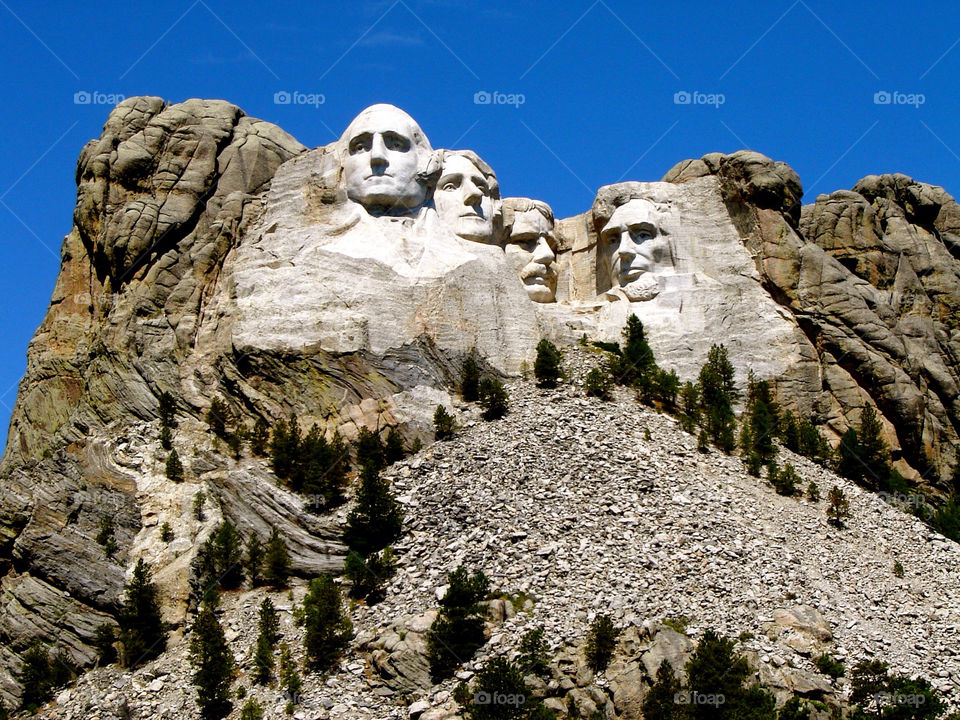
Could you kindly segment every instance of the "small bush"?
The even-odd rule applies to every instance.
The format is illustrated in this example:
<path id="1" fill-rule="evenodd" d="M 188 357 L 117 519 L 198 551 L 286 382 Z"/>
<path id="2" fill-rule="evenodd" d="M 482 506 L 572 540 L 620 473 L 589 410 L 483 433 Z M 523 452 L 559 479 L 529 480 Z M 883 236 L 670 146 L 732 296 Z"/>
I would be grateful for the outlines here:
<path id="1" fill-rule="evenodd" d="M 556 386 L 562 374 L 561 369 L 562 353 L 551 341 L 544 339 L 538 343 L 536 350 L 536 358 L 534 366 L 535 377 L 539 386 L 551 388 Z"/>
<path id="2" fill-rule="evenodd" d="M 798 483 L 800 479 L 792 465 L 788 463 L 782 469 L 778 469 L 775 462 L 771 461 L 768 465 L 768 479 L 778 494 L 788 496 L 796 495 L 798 492 Z"/>
<path id="3" fill-rule="evenodd" d="M 501 418 L 508 412 L 508 395 L 506 389 L 500 381 L 493 378 L 487 377 L 482 380 L 480 384 L 480 404 L 483 409 L 482 418 L 489 421 Z"/>
<path id="4" fill-rule="evenodd" d="M 814 502 L 818 502 L 821 498 L 820 491 L 818 486 L 812 479 L 807 488 L 807 497 L 810 501 Z"/>
<path id="5" fill-rule="evenodd" d="M 903 578 L 905 574 L 905 570 L 903 564 L 898 560 L 893 563 L 893 573 L 895 577 L 899 578 Z"/>
<path id="6" fill-rule="evenodd" d="M 585 390 L 587 396 L 597 397 L 604 400 L 609 399 L 610 395 L 611 382 L 609 374 L 604 372 L 598 368 L 593 368 L 587 374 L 585 380 Z"/>
<path id="7" fill-rule="evenodd" d="M 463 362 L 461 373 L 461 394 L 464 401 L 469 402 L 476 402 L 479 398 L 480 369 L 476 359 L 475 355 L 472 351 Z"/>
<path id="8" fill-rule="evenodd" d="M 437 405 L 434 416 L 435 439 L 439 441 L 445 440 L 453 437 L 455 430 L 455 424 L 454 419 L 446 410 L 442 405 Z"/>
<path id="9" fill-rule="evenodd" d="M 829 654 L 823 654 L 814 659 L 814 664 L 821 673 L 835 679 L 842 677 L 845 673 L 845 669 L 843 663 L 835 659 Z"/>
<path id="10" fill-rule="evenodd" d="M 166 463 L 165 467 L 166 477 L 173 482 L 182 482 L 184 479 L 184 470 L 176 449 L 171 451 Z"/>
<path id="11" fill-rule="evenodd" d="M 549 672 L 549 658 L 547 644 L 544 639 L 544 631 L 540 626 L 527 632 L 521 637 L 518 662 L 520 668 L 524 675 L 546 676 Z"/>
<path id="12" fill-rule="evenodd" d="M 448 574 L 448 589 L 441 600 L 439 613 L 427 633 L 428 656 L 432 677 L 438 681 L 450 676 L 460 663 L 471 658 L 479 647 L 484 644 L 484 610 L 480 603 L 489 590 L 489 581 L 483 573 L 478 571 L 471 576 L 463 566 Z"/>
<path id="13" fill-rule="evenodd" d="M 193 501 L 193 513 L 195 518 L 198 522 L 202 522 L 205 518 L 204 511 L 204 505 L 206 500 L 206 496 L 202 491 L 198 491 L 195 495 Z"/>
<path id="14" fill-rule="evenodd" d="M 97 650 L 98 660 L 101 665 L 106 665 L 114 663 L 118 660 L 118 655 L 115 643 L 117 642 L 116 631 L 113 625 L 106 624 L 102 624 L 97 627 L 94 642 L 94 646 Z"/>
<path id="15" fill-rule="evenodd" d="M 257 419 L 251 432 L 249 439 L 251 452 L 257 456 L 264 456 L 267 454 L 269 441 L 269 425 L 263 417 Z"/>
<path id="16" fill-rule="evenodd" d="M 240 720 L 263 720 L 263 710 L 259 703 L 254 699 L 250 697 L 244 705 L 241 712 Z"/>
<path id="17" fill-rule="evenodd" d="M 828 516 L 830 523 L 839 528 L 843 527 L 845 519 L 849 518 L 851 514 L 849 507 L 849 502 L 843 490 L 839 486 L 835 486 L 828 492 L 828 506 L 826 512 Z"/>
<path id="18" fill-rule="evenodd" d="M 602 614 L 597 616 L 591 624 L 588 634 L 585 653 L 588 666 L 597 672 L 604 670 L 611 660 L 619 632 L 614 626 L 612 620 L 607 616 Z"/>
<path id="19" fill-rule="evenodd" d="M 161 525 L 160 532 L 160 538 L 162 542 L 168 543 L 172 541 L 175 536 L 169 522 L 165 522 Z"/>
<path id="20" fill-rule="evenodd" d="M 369 603 L 377 602 L 382 598 L 385 586 L 395 571 L 395 563 L 393 557 L 392 549 L 388 546 L 378 553 L 374 553 L 365 558 L 355 551 L 351 551 L 346 558 L 344 568 L 344 574 L 352 583 L 350 595 L 357 598 L 363 598 Z"/>

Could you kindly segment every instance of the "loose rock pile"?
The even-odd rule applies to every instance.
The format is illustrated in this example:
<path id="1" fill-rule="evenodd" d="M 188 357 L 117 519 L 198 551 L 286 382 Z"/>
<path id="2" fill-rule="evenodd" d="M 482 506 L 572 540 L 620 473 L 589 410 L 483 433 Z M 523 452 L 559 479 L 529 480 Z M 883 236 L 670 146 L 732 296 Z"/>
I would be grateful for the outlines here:
<path id="1" fill-rule="evenodd" d="M 358 634 L 351 651 L 331 677 L 306 676 L 295 719 L 453 718 L 457 709 L 450 692 L 493 655 L 514 653 L 522 633 L 542 626 L 554 657 L 552 678 L 537 689 L 557 711 L 572 701 L 585 714 L 595 707 L 610 716 L 637 717 L 644 686 L 665 656 L 682 661 L 706 628 L 742 639 L 740 648 L 782 700 L 793 691 L 810 697 L 843 698 L 849 685 L 818 673 L 811 660 L 824 651 L 852 666 L 862 659 L 885 659 L 897 673 L 924 675 L 956 705 L 960 700 L 960 604 L 954 592 L 960 572 L 960 549 L 909 515 L 801 457 L 781 449 L 779 462 L 792 462 L 804 483 L 816 482 L 822 493 L 839 484 L 850 500 L 852 516 L 843 530 L 827 524 L 826 502 L 778 496 L 766 481 L 748 475 L 739 457 L 698 452 L 696 438 L 681 431 L 673 418 L 638 404 L 630 392 L 618 388 L 611 403 L 585 397 L 581 387 L 586 370 L 601 361 L 597 353 L 580 348 L 568 350 L 565 363 L 570 382 L 552 390 L 540 390 L 529 379 L 509 382 L 510 412 L 503 420 L 487 424 L 472 405 L 457 408 L 461 429 L 453 440 L 437 443 L 385 471 L 407 512 L 406 533 L 396 546 L 398 569 L 383 601 L 372 607 L 358 604 L 350 610 Z M 184 637 L 174 636 L 165 656 L 132 674 L 109 667 L 88 673 L 40 714 L 45 718 L 97 720 L 120 717 L 123 700 L 134 718 L 197 718 Z M 503 599 L 490 604 L 489 641 L 454 679 L 432 687 L 424 670 L 422 637 L 450 571 L 462 564 L 484 572 Z M 262 700 L 268 718 L 281 718 L 287 699 L 250 683 L 258 605 L 266 589 L 224 594 L 223 623 L 241 669 L 236 684 Z M 581 649 L 590 621 L 599 613 L 609 614 L 623 631 L 611 668 L 595 677 L 584 665 Z M 284 638 L 299 657 L 301 629 L 294 627 L 288 594 L 270 593 L 281 611 Z M 895 560 L 905 567 L 904 578 L 893 575 Z M 298 585 L 291 594 L 297 603 L 305 591 Z"/>

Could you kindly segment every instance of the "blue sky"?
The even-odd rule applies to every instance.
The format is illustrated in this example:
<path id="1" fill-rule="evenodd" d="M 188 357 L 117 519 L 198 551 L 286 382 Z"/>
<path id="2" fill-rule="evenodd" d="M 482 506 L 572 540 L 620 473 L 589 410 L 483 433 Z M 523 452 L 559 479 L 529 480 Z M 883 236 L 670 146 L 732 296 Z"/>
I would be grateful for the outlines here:
<path id="1" fill-rule="evenodd" d="M 960 7 L 954 4 L 803 0 L 650 3 L 622 0 L 471 2 L 431 0 L 248 3 L 222 0 L 80 3 L 0 0 L 0 156 L 3 160 L 0 182 L 0 280 L 4 286 L 0 354 L 0 422 L 5 428 L 25 366 L 26 347 L 45 313 L 59 264 L 59 244 L 71 225 L 76 157 L 86 141 L 97 136 L 110 110 L 108 95 L 158 95 L 173 102 L 195 97 L 227 99 L 254 116 L 275 122 L 311 148 L 332 141 L 360 109 L 375 102 L 390 102 L 406 109 L 420 122 L 435 147 L 472 147 L 496 169 L 503 193 L 546 199 L 561 218 L 588 209 L 596 187 L 623 179 L 656 180 L 681 159 L 747 147 L 788 163 L 800 174 L 809 203 L 819 194 L 847 187 L 869 173 L 901 172 L 960 193 L 960 95 Z M 315 104 L 277 103 L 278 93 L 315 94 Z"/>

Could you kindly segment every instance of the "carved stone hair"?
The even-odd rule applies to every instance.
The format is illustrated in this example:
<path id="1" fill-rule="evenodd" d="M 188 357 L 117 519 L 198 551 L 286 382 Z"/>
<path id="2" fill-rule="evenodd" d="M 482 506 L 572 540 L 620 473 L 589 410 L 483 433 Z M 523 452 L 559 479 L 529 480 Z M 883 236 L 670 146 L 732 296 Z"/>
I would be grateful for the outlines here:
<path id="1" fill-rule="evenodd" d="M 453 150 L 439 149 L 436 154 L 441 175 L 442 169 L 448 159 L 457 156 L 464 157 L 469 161 L 483 174 L 488 186 L 491 197 L 500 200 L 500 193 L 499 186 L 496 175 L 492 167 L 476 154 L 474 151 L 466 149 L 462 150 Z"/>
<path id="2" fill-rule="evenodd" d="M 664 213 L 669 210 L 670 202 L 665 190 L 651 188 L 648 183 L 625 182 L 600 188 L 591 209 L 591 213 L 593 228 L 598 234 L 609 221 L 615 210 L 633 200 L 643 200 L 654 206 L 658 213 Z"/>
<path id="3" fill-rule="evenodd" d="M 535 210 L 541 213 L 541 214 L 552 226 L 554 223 L 554 215 L 550 206 L 546 203 L 541 201 L 528 198 L 516 197 L 508 197 L 503 200 L 503 220 L 505 228 L 510 228 L 513 226 L 515 217 L 518 214 Z"/>

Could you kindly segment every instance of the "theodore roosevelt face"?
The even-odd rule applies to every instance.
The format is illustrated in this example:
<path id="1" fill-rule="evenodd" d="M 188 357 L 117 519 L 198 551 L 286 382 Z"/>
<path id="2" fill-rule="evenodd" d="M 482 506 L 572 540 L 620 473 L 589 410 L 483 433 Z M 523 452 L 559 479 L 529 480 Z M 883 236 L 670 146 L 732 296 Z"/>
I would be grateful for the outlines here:
<path id="1" fill-rule="evenodd" d="M 556 259 L 556 243 L 553 233 L 553 221 L 535 207 L 515 214 L 508 242 L 505 248 L 506 253 L 513 256 L 520 267 L 519 275 L 531 300 L 543 303 L 554 302 L 557 284 Z"/>

